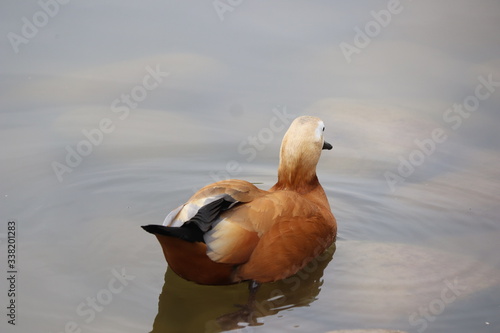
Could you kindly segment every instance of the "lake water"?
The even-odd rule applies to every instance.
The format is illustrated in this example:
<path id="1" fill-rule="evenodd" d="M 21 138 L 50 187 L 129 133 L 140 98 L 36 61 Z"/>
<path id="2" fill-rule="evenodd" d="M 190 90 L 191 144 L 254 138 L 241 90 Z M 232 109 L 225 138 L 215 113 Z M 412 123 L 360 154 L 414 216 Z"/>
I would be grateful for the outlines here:
<path id="1" fill-rule="evenodd" d="M 31 20 L 43 8 L 36 2 L 3 5 L 1 27 L 3 37 L 0 85 L 0 181 L 0 247 L 2 332 L 215 332 L 233 329 L 242 332 L 324 332 L 343 329 L 398 329 L 410 332 L 499 332 L 500 303 L 500 148 L 499 143 L 500 75 L 499 4 L 488 0 L 482 6 L 448 1 L 437 4 L 401 2 L 402 10 L 348 62 L 339 45 L 344 42 L 354 45 L 355 29 L 375 20 L 369 11 L 389 10 L 385 2 L 333 6 L 324 0 L 310 5 L 295 3 L 252 4 L 244 2 L 221 14 L 209 1 L 192 4 L 79 3 L 59 4 L 58 12 L 17 50 L 7 36 L 10 31 L 22 35 L 24 16 Z M 250 326 L 230 317 L 248 297 L 247 285 L 201 286 L 182 280 L 168 269 L 156 238 L 140 229 L 140 225 L 161 223 L 167 213 L 208 183 L 227 178 L 245 179 L 266 190 L 275 183 L 280 141 L 293 117 L 304 114 L 320 116 L 326 124 L 325 136 L 335 149 L 323 152 L 317 172 L 338 222 L 337 245 L 290 279 L 264 285 L 258 293 L 256 316 Z M 16 244 L 14 267 L 8 267 L 8 243 Z M 15 326 L 8 323 L 11 301 L 15 303 Z M 16 229 L 15 240 L 9 235 L 9 227 Z M 7 296 L 12 287 L 16 296 Z"/>

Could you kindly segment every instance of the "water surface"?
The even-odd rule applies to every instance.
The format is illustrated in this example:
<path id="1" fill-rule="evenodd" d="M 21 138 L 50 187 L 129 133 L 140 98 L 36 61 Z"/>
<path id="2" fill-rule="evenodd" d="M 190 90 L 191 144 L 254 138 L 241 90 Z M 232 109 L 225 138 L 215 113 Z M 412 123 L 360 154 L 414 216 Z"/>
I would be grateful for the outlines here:
<path id="1" fill-rule="evenodd" d="M 373 18 L 369 11 L 386 9 L 384 1 L 334 5 L 322 0 L 314 4 L 287 3 L 257 4 L 244 2 L 221 19 L 209 1 L 196 4 L 72 3 L 61 5 L 57 14 L 16 52 L 6 36 L 3 40 L 0 68 L 0 168 L 1 270 L 6 274 L 7 221 L 14 220 L 17 225 L 17 322 L 15 328 L 2 316 L 2 332 L 212 332 L 235 329 L 245 332 L 325 332 L 337 329 L 385 328 L 417 332 L 498 332 L 500 304 L 499 213 L 500 191 L 498 113 L 500 108 L 499 35 L 500 9 L 495 1 L 485 1 L 479 6 L 466 2 L 402 3 L 404 10 L 348 63 L 338 44 L 353 41 L 356 26 L 362 27 Z M 162 222 L 166 214 L 208 183 L 227 178 L 242 178 L 266 190 L 275 183 L 280 141 L 293 116 L 305 114 L 320 116 L 326 124 L 325 136 L 336 148 L 323 153 L 317 171 L 339 225 L 337 245 L 290 279 L 263 286 L 258 295 L 258 311 L 249 324 L 234 319 L 235 304 L 244 304 L 248 295 L 246 284 L 223 287 L 201 286 L 182 280 L 167 268 L 158 242 L 139 226 Z M 40 8 L 37 2 L 2 5 L 1 35 L 21 32 L 24 17 L 31 19 Z M 473 102 L 478 90 L 483 97 L 473 112 L 453 111 L 454 106 Z M 8 304 L 6 278 L 0 280 L 2 308 Z M 123 95 L 137 96 L 128 105 Z"/>

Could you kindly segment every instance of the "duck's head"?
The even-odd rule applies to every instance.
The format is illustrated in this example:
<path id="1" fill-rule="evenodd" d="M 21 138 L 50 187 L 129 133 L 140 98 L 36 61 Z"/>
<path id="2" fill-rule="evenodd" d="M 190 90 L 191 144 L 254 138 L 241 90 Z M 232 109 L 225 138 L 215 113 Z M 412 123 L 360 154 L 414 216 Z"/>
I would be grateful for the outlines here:
<path id="1" fill-rule="evenodd" d="M 311 116 L 302 116 L 295 119 L 290 126 L 283 139 L 280 154 L 280 159 L 279 176 L 280 180 L 289 183 L 295 183 L 308 182 L 316 178 L 316 166 L 319 160 L 322 150 L 332 150 L 332 145 L 325 141 L 323 135 L 325 128 L 324 122 L 319 118 Z"/>

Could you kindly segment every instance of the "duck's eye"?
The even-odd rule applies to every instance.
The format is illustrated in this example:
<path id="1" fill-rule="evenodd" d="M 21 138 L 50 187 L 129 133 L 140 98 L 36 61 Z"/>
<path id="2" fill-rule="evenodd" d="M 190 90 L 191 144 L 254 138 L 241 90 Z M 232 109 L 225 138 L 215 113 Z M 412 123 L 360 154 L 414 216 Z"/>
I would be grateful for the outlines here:
<path id="1" fill-rule="evenodd" d="M 322 131 L 324 132 L 325 131 L 325 127 L 323 125 Z"/>

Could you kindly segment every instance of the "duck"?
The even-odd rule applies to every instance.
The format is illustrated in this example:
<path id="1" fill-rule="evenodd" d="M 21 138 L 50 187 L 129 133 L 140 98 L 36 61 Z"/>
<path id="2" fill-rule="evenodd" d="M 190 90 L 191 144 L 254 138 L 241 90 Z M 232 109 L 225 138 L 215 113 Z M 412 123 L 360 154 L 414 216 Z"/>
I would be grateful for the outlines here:
<path id="1" fill-rule="evenodd" d="M 182 278 L 203 285 L 226 285 L 249 281 L 250 290 L 256 290 L 260 284 L 284 279 L 293 275 L 330 247 L 336 241 L 337 223 L 331 209 L 327 196 L 317 177 L 316 168 L 323 150 L 330 150 L 334 147 L 324 139 L 325 124 L 320 118 L 312 116 L 301 116 L 294 119 L 285 134 L 281 144 L 276 184 L 268 190 L 260 189 L 248 181 L 233 179 L 219 181 L 201 188 L 185 203 L 170 212 L 166 217 L 162 225 L 149 224 L 141 227 L 157 237 L 169 267 Z"/>

